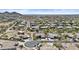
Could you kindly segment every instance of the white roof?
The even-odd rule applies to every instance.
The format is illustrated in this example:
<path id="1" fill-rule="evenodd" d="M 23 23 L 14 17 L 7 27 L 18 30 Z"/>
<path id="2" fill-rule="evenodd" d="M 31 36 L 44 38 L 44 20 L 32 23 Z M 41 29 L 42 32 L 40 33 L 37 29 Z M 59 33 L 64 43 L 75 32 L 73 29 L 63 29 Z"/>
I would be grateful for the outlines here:
<path id="1" fill-rule="evenodd" d="M 19 31 L 17 32 L 23 33 L 25 31 Z"/>
<path id="2" fill-rule="evenodd" d="M 45 34 L 43 33 L 35 33 L 36 36 L 42 35 L 40 36 L 45 36 Z"/>
<path id="3" fill-rule="evenodd" d="M 67 35 L 71 37 L 75 36 L 71 33 L 64 33 Z"/>
<path id="4" fill-rule="evenodd" d="M 60 36 L 56 33 L 48 33 L 48 36 L 51 37 L 56 36 Z"/>
<path id="5" fill-rule="evenodd" d="M 59 26 L 56 28 L 63 28 L 63 26 Z"/>

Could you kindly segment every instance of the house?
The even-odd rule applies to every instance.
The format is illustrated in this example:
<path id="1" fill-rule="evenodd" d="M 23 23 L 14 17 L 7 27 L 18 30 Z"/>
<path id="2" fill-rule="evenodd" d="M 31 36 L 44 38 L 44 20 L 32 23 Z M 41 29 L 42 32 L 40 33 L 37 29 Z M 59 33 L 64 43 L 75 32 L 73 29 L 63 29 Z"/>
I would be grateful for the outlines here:
<path id="1" fill-rule="evenodd" d="M 75 36 L 71 33 L 65 33 L 65 35 L 69 38 L 73 38 Z"/>
<path id="2" fill-rule="evenodd" d="M 30 28 L 34 30 L 38 30 L 39 28 L 39 24 L 38 26 L 35 22 L 31 22 L 30 24 Z"/>
<path id="3" fill-rule="evenodd" d="M 55 28 L 57 25 L 53 23 L 53 24 L 50 25 L 50 28 Z"/>
<path id="4" fill-rule="evenodd" d="M 56 33 L 48 33 L 48 40 L 57 41 L 59 41 L 57 40 L 61 37 Z"/>
<path id="5" fill-rule="evenodd" d="M 26 39 L 30 37 L 30 35 L 26 34 L 24 35 L 17 35 L 21 38 Z"/>
<path id="6" fill-rule="evenodd" d="M 31 37 L 27 37 L 29 38 L 23 39 L 24 42 L 31 41 L 32 41 L 32 38 Z"/>
<path id="7" fill-rule="evenodd" d="M 74 23 L 73 26 L 77 26 L 78 25 Z"/>
<path id="8" fill-rule="evenodd" d="M 79 29 L 79 26 L 75 27 L 78 29 Z"/>
<path id="9" fill-rule="evenodd" d="M 56 27 L 59 29 L 63 29 L 65 27 L 61 26 Z"/>
<path id="10" fill-rule="evenodd" d="M 73 25 L 72 28 L 76 28 L 78 27 Z"/>
<path id="11" fill-rule="evenodd" d="M 53 23 L 50 25 L 55 26 L 58 24 Z"/>
<path id="12" fill-rule="evenodd" d="M 37 24 L 33 21 L 31 21 L 30 24 L 32 26 L 36 26 Z"/>
<path id="13" fill-rule="evenodd" d="M 25 25 L 22 24 L 18 25 L 20 28 L 25 27 L 23 26 Z"/>
<path id="14" fill-rule="evenodd" d="M 73 28 L 71 26 L 67 26 L 64 28 L 71 29 Z"/>
<path id="15" fill-rule="evenodd" d="M 18 35 L 24 35 L 25 34 L 24 31 L 18 31 Z"/>
<path id="16" fill-rule="evenodd" d="M 66 26 L 72 26 L 68 23 L 66 23 Z"/>
<path id="17" fill-rule="evenodd" d="M 39 33 L 35 33 L 36 38 L 38 39 L 45 40 L 46 38 L 44 33 L 40 32 Z"/>
<path id="18" fill-rule="evenodd" d="M 68 41 L 74 41 L 75 39 L 74 35 L 71 33 L 65 33 L 65 37 L 66 36 Z"/>
<path id="19" fill-rule="evenodd" d="M 41 28 L 39 29 L 46 29 L 50 26 L 44 25 L 39 27 Z"/>
<path id="20" fill-rule="evenodd" d="M 50 25 L 51 24 L 47 23 L 43 25 L 50 26 Z"/>
<path id="21" fill-rule="evenodd" d="M 29 34 L 24 32 L 25 31 L 19 31 L 17 32 L 18 36 L 17 34 L 13 39 L 16 39 L 21 41 L 22 39 L 22 41 L 29 40 L 29 38 L 31 38 Z"/>
<path id="22" fill-rule="evenodd" d="M 39 26 L 37 25 L 33 26 L 31 26 L 31 29 L 36 30 L 40 29 L 39 28 Z"/>
<path id="23" fill-rule="evenodd" d="M 24 41 L 28 41 L 32 40 L 29 34 L 24 34 L 26 35 L 18 35 L 19 38 Z"/>
<path id="24" fill-rule="evenodd" d="M 64 24 L 63 23 L 59 23 L 58 26 L 64 26 Z"/>

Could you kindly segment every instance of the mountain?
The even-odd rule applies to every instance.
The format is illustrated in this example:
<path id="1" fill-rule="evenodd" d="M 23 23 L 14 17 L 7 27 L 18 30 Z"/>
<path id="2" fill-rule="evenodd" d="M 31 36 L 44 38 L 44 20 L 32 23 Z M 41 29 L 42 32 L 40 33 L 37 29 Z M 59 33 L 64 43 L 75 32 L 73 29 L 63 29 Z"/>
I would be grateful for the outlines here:
<path id="1" fill-rule="evenodd" d="M 23 17 L 23 15 L 19 13 L 15 12 L 10 12 L 12 13 L 5 11 L 7 12 L 0 13 L 0 20 L 15 20 Z"/>

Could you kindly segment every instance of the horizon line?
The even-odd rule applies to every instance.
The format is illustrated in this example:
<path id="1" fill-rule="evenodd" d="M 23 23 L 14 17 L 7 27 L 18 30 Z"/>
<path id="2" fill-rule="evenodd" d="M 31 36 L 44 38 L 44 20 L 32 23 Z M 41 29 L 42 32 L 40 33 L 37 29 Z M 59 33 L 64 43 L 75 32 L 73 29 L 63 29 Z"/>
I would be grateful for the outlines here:
<path id="1" fill-rule="evenodd" d="M 59 14 L 63 15 L 61 14 L 79 14 L 79 9 L 0 9 L 1 14 L 2 13 L 7 11 L 8 12 L 17 12 L 18 13 L 27 15 L 28 13 L 28 15 L 31 14 L 37 14 L 35 15 L 40 14 L 47 14 L 51 15 L 52 14 L 57 14 L 55 15 Z"/>

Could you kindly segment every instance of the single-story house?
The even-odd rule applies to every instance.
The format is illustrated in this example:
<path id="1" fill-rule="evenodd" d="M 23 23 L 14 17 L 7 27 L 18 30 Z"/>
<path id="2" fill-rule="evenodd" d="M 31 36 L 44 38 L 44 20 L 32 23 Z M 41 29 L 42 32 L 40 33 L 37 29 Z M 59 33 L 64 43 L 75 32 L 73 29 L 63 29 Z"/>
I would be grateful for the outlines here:
<path id="1" fill-rule="evenodd" d="M 18 31 L 18 35 L 24 35 L 26 33 L 23 31 Z"/>
<path id="2" fill-rule="evenodd" d="M 65 28 L 69 29 L 73 28 L 71 26 L 66 26 Z"/>
<path id="3" fill-rule="evenodd" d="M 56 33 L 48 33 L 48 40 L 58 40 L 60 37 L 61 36 Z"/>
<path id="4" fill-rule="evenodd" d="M 40 29 L 46 29 L 50 26 L 42 25 L 44 26 L 40 26 Z"/>
<path id="5" fill-rule="evenodd" d="M 40 32 L 41 33 L 35 33 L 35 35 L 37 38 L 38 39 L 44 40 L 43 39 L 45 40 L 46 36 L 45 38 L 45 34 Z"/>
<path id="6" fill-rule="evenodd" d="M 31 29 L 34 29 L 32 30 L 37 29 L 35 30 L 39 29 L 39 25 L 35 25 L 37 26 L 31 26 Z"/>
<path id="7" fill-rule="evenodd" d="M 65 35 L 69 38 L 73 38 L 75 36 L 71 33 L 65 33 Z"/>
<path id="8" fill-rule="evenodd" d="M 65 27 L 61 26 L 57 26 L 58 29 L 63 29 Z"/>

